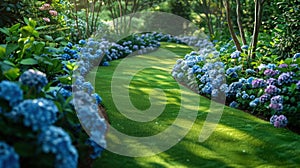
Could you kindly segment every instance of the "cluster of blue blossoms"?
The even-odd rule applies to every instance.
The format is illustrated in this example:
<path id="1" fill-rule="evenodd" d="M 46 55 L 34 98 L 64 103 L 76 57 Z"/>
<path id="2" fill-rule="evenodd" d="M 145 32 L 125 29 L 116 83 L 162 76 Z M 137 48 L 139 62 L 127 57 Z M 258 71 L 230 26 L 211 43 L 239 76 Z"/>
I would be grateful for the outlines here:
<path id="1" fill-rule="evenodd" d="M 20 76 L 19 80 L 22 84 L 35 89 L 39 92 L 40 92 L 43 87 L 48 83 L 48 81 L 45 74 L 37 70 L 30 69 L 26 71 Z"/>
<path id="2" fill-rule="evenodd" d="M 20 167 L 19 162 L 19 155 L 15 152 L 14 148 L 10 146 L 6 143 L 2 141 L 0 141 L 0 167 L 3 168 L 18 168 Z"/>
<path id="3" fill-rule="evenodd" d="M 23 101 L 19 104 L 13 108 L 13 110 L 7 115 L 15 121 L 22 120 L 24 125 L 28 127 L 31 127 L 33 131 L 41 130 L 45 130 L 46 129 L 57 121 L 58 110 L 55 104 L 51 101 L 43 98 L 38 98 L 40 99 L 28 99 Z"/>
<path id="4" fill-rule="evenodd" d="M 18 84 L 10 81 L 2 81 L 0 84 L 0 99 L 7 101 L 11 107 L 11 111 L 9 108 L 1 110 L 1 115 L 2 115 L 13 122 L 22 124 L 26 127 L 30 127 L 32 131 L 39 133 L 38 137 L 38 141 L 43 152 L 50 153 L 55 155 L 55 167 L 68 168 L 68 167 L 73 168 L 77 167 L 78 155 L 76 149 L 72 144 L 72 141 L 67 132 L 60 128 L 52 126 L 58 119 L 58 109 L 54 102 L 51 100 L 43 98 L 23 100 L 23 92 Z M 30 69 L 26 71 L 20 76 L 19 81 L 22 85 L 30 87 L 40 91 L 48 82 L 45 74 L 39 71 Z M 19 167 L 19 157 L 12 148 L 3 142 L 0 142 L 0 167 Z"/>
<path id="5" fill-rule="evenodd" d="M 38 137 L 38 142 L 41 146 L 43 152 L 48 153 L 54 154 L 55 156 L 55 167 L 58 168 L 73 168 L 77 167 L 78 158 L 78 154 L 76 148 L 72 145 L 72 141 L 69 135 L 61 128 L 54 126 L 50 126 L 50 127 L 42 132 Z"/>
<path id="6" fill-rule="evenodd" d="M 184 59 L 179 59 L 175 65 L 172 72 L 172 76 L 177 80 L 193 89 L 189 84 L 193 80 L 196 78 L 199 88 L 199 93 L 202 94 L 209 95 L 213 98 L 218 96 L 221 93 L 225 93 L 226 97 L 231 101 L 230 106 L 234 108 L 238 107 L 241 102 L 243 106 L 248 103 L 248 107 L 253 109 L 261 107 L 267 107 L 275 112 L 275 114 L 281 114 L 284 108 L 282 94 L 288 94 L 288 87 L 292 85 L 296 85 L 296 89 L 300 90 L 300 83 L 299 78 L 295 72 L 296 69 L 300 70 L 297 64 L 279 64 L 281 65 L 269 64 L 265 65 L 263 64 L 258 67 L 258 70 L 250 69 L 243 70 L 241 65 L 233 67 L 228 67 L 213 57 L 218 57 L 218 54 L 212 47 L 208 46 L 207 48 L 201 49 L 197 52 L 191 52 L 190 54 L 186 55 Z M 285 118 L 281 117 L 277 119 L 283 122 L 273 122 L 275 127 L 284 127 L 287 123 L 286 117 Z M 230 55 L 232 59 L 241 59 L 241 52 L 235 51 Z M 247 79 L 238 77 L 242 73 L 245 72 L 248 77 Z M 252 77 L 262 72 L 264 74 L 263 78 Z M 300 54 L 295 54 L 294 60 L 300 58 Z M 227 79 L 233 82 L 226 84 L 225 79 Z"/>
<path id="7" fill-rule="evenodd" d="M 12 107 L 17 104 L 21 101 L 23 100 L 23 92 L 17 84 L 9 81 L 1 81 L 0 84 L 0 99 L 6 100 L 6 101 L 10 103 L 8 104 Z"/>

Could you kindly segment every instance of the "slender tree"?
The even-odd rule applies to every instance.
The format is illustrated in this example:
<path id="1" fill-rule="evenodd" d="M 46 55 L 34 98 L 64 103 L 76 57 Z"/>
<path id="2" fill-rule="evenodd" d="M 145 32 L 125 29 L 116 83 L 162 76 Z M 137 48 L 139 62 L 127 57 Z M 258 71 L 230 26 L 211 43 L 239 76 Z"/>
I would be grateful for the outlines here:
<path id="1" fill-rule="evenodd" d="M 239 51 L 241 51 L 241 46 L 239 41 L 234 31 L 230 14 L 230 5 L 229 0 L 224 0 L 224 3 L 226 11 L 226 18 L 228 25 L 229 30 L 232 38 L 233 39 L 236 46 L 236 49 Z"/>
<path id="2" fill-rule="evenodd" d="M 254 59 L 256 55 L 255 52 L 257 47 L 259 31 L 261 25 L 262 19 L 263 7 L 263 3 L 264 5 L 265 0 L 255 0 L 255 11 L 254 26 L 252 38 L 250 46 L 249 58 L 250 58 Z"/>
<path id="3" fill-rule="evenodd" d="M 245 36 L 244 29 L 242 23 L 241 17 L 242 13 L 241 7 L 240 0 L 236 0 L 236 4 L 237 6 L 236 10 L 237 16 L 237 22 L 239 29 L 240 34 L 242 41 L 243 45 L 247 45 L 247 42 Z"/>

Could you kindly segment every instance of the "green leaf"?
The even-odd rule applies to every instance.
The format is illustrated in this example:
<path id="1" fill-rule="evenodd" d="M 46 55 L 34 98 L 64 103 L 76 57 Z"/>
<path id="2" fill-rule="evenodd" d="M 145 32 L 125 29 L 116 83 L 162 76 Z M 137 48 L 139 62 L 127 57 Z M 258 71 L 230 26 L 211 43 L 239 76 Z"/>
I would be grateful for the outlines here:
<path id="1" fill-rule="evenodd" d="M 29 26 L 25 26 L 20 29 L 20 30 L 22 34 L 23 37 L 27 37 L 31 35 L 34 30 L 33 27 Z"/>
<path id="2" fill-rule="evenodd" d="M 40 26 L 36 28 L 34 29 L 36 30 L 40 30 L 48 28 L 50 26 Z"/>
<path id="3" fill-rule="evenodd" d="M 18 23 L 9 28 L 9 32 L 16 32 L 20 27 L 20 23 Z"/>
<path id="4" fill-rule="evenodd" d="M 18 68 L 12 68 L 7 71 L 3 72 L 3 74 L 7 79 L 12 80 L 12 81 L 17 79 L 20 75 L 20 69 Z"/>
<path id="5" fill-rule="evenodd" d="M 20 64 L 25 65 L 34 65 L 38 64 L 38 61 L 32 58 L 26 58 L 28 59 L 24 59 L 20 61 Z"/>
<path id="6" fill-rule="evenodd" d="M 9 55 L 20 47 L 19 46 L 18 44 L 8 44 L 6 47 L 6 55 Z"/>
<path id="7" fill-rule="evenodd" d="M 5 60 L 2 62 L 13 67 L 17 66 L 16 65 L 10 61 L 9 60 Z"/>
<path id="8" fill-rule="evenodd" d="M 287 58 L 284 62 L 289 65 L 290 64 L 293 62 L 292 58 Z"/>
<path id="9" fill-rule="evenodd" d="M 57 42 L 65 39 L 65 37 L 59 37 L 54 40 L 55 41 Z"/>
<path id="10" fill-rule="evenodd" d="M 63 76 L 58 78 L 61 83 L 64 84 L 71 84 L 72 82 L 72 80 L 70 76 Z"/>
<path id="11" fill-rule="evenodd" d="M 10 36 L 10 33 L 8 28 L 0 28 L 0 32 L 1 32 L 7 35 L 8 36 Z"/>
<path id="12" fill-rule="evenodd" d="M 0 58 L 2 58 L 6 56 L 6 48 L 5 48 L 1 46 L 0 47 Z"/>
<path id="13" fill-rule="evenodd" d="M 33 46 L 34 49 L 34 53 L 37 54 L 41 54 L 41 53 L 43 50 L 45 46 L 45 42 L 40 42 L 34 41 L 33 44 L 34 48 Z"/>
<path id="14" fill-rule="evenodd" d="M 32 35 L 36 37 L 39 37 L 39 35 L 38 31 L 34 30 L 33 29 Z"/>
<path id="15" fill-rule="evenodd" d="M 52 36 L 46 35 L 43 37 L 48 41 L 53 41 L 53 40 Z"/>
<path id="16" fill-rule="evenodd" d="M 37 23 L 36 21 L 30 18 L 29 19 L 29 25 L 32 27 L 36 27 Z"/>
<path id="17" fill-rule="evenodd" d="M 24 18 L 24 22 L 28 25 L 29 25 L 29 20 L 26 18 Z"/>

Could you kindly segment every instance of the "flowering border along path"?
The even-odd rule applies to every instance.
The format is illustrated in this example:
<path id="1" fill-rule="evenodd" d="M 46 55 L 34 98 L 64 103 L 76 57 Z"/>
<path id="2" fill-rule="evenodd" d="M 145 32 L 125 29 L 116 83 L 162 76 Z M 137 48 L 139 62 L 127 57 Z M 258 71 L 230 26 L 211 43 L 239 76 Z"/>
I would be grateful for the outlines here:
<path id="1" fill-rule="evenodd" d="M 300 143 L 299 145 L 300 136 L 292 132 L 285 129 L 276 129 L 268 122 L 262 120 L 242 111 L 228 107 L 225 107 L 222 117 L 214 133 L 203 143 L 198 143 L 198 137 L 208 112 L 210 100 L 204 97 L 200 96 L 200 106 L 197 119 L 192 128 L 185 138 L 180 140 L 177 145 L 166 151 L 157 155 L 149 157 L 133 158 L 115 154 L 108 151 L 104 152 L 101 158 L 95 162 L 95 167 L 198 167 L 243 167 L 247 166 L 252 167 L 274 167 L 283 166 L 294 167 L 300 164 Z M 134 122 L 123 116 L 115 106 L 111 93 L 111 83 L 114 70 L 118 65 L 121 60 L 117 60 L 110 62 L 111 66 L 105 67 L 99 67 L 98 71 L 94 71 L 98 77 L 95 84 L 97 93 L 104 97 L 103 103 L 105 106 L 113 127 L 127 134 L 135 136 L 150 136 L 158 133 L 170 126 L 177 116 L 177 112 L 180 107 L 180 93 L 178 84 L 168 72 L 162 71 L 155 69 L 147 69 L 135 75 L 130 85 L 130 90 L 131 100 L 134 105 L 141 110 L 149 108 L 149 91 L 153 88 L 159 87 L 166 92 L 167 100 L 166 108 L 162 114 L 155 120 L 146 123 Z M 165 62 L 165 64 L 175 64 L 177 59 L 186 53 L 192 52 L 187 46 L 165 43 L 161 43 L 161 47 L 172 51 L 177 54 L 173 61 Z M 156 51 L 146 55 L 140 55 L 143 57 L 155 59 Z M 128 65 L 129 67 L 135 65 Z"/>

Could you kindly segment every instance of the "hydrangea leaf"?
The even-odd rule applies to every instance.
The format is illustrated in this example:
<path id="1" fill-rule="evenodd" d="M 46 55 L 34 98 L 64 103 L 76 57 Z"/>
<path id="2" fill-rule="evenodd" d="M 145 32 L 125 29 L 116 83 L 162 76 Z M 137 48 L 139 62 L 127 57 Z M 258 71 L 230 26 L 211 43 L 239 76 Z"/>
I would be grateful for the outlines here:
<path id="1" fill-rule="evenodd" d="M 20 64 L 25 65 L 34 65 L 38 64 L 38 61 L 32 58 L 26 58 L 28 59 L 24 59 L 20 61 Z"/>
<path id="2" fill-rule="evenodd" d="M 3 73 L 5 77 L 12 81 L 16 80 L 20 75 L 20 69 L 18 68 L 12 68 L 8 70 Z"/>

